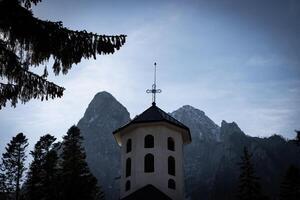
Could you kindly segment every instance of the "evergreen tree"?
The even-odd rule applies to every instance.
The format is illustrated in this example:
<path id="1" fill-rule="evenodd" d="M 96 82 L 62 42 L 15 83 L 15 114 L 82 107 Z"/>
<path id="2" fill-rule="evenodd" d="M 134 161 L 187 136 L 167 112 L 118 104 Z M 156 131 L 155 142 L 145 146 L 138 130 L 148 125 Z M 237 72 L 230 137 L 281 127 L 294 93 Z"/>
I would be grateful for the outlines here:
<path id="1" fill-rule="evenodd" d="M 266 197 L 262 195 L 260 183 L 259 185 L 259 179 L 255 174 L 254 166 L 253 165 L 251 161 L 252 155 L 248 151 L 246 147 L 244 147 L 243 155 L 241 158 L 241 163 L 239 163 L 241 174 L 240 172 L 239 181 L 238 194 L 237 196 L 239 200 L 260 200 L 267 199 Z"/>
<path id="2" fill-rule="evenodd" d="M 2 200 L 6 200 L 7 198 L 7 190 L 5 182 L 5 176 L 2 170 L 2 165 L 0 162 L 0 199 Z"/>
<path id="3" fill-rule="evenodd" d="M 42 167 L 44 170 L 45 175 L 42 183 L 43 183 L 44 200 L 48 200 L 59 199 L 60 191 L 60 186 L 61 188 L 60 181 L 60 177 L 59 179 L 61 172 L 60 174 L 58 163 L 58 157 L 57 153 L 55 149 L 51 149 L 47 154 L 45 158 L 45 162 Z"/>
<path id="4" fill-rule="evenodd" d="M 33 16 L 31 6 L 43 1 L 41 0 L 0 0 L 0 77 L 2 81 L 0 84 L 0 110 L 9 100 L 12 106 L 16 106 L 19 100 L 24 103 L 32 99 L 44 99 L 62 97 L 64 88 L 57 85 L 47 80 L 48 72 L 45 66 L 43 75 L 36 74 L 31 71 L 29 67 L 36 67 L 40 65 L 45 65 L 51 57 L 55 61 L 52 67 L 55 75 L 58 75 L 61 71 L 65 75 L 72 66 L 72 65 L 81 62 L 82 58 L 88 59 L 93 57 L 96 60 L 96 54 L 112 54 L 122 46 L 125 42 L 126 35 L 111 36 L 89 33 L 85 30 L 81 31 L 74 31 L 63 27 L 62 22 L 54 22 L 41 20 Z"/>
<path id="5" fill-rule="evenodd" d="M 62 179 L 62 199 L 65 200 L 86 200 L 103 199 L 103 194 L 97 186 L 97 181 L 95 177 L 91 174 L 86 161 L 86 155 L 82 146 L 83 137 L 80 134 L 80 130 L 77 126 L 72 126 L 68 131 L 66 136 L 64 136 L 62 158 L 62 167 L 61 165 L 62 173 L 61 177 Z"/>
<path id="6" fill-rule="evenodd" d="M 13 192 L 15 194 L 15 198 L 13 199 L 19 200 L 20 198 L 20 186 L 22 182 L 23 178 L 23 174 L 26 169 L 24 165 L 25 163 L 24 164 L 26 157 L 25 151 L 28 144 L 27 139 L 23 133 L 19 133 L 7 144 L 6 151 L 2 156 L 2 178 L 4 178 L 4 184 L 8 194 L 12 196 Z"/>
<path id="7" fill-rule="evenodd" d="M 36 200 L 45 199 L 49 197 L 53 196 L 52 189 L 56 183 L 52 181 L 56 175 L 55 171 L 57 167 L 57 162 L 58 158 L 56 152 L 50 149 L 53 147 L 53 142 L 57 139 L 53 136 L 48 134 L 41 137 L 39 141 L 35 145 L 34 150 L 30 153 L 34 159 L 30 165 L 29 170 L 27 175 L 26 188 L 26 197 L 31 200 Z M 49 194 L 50 190 L 52 192 Z"/>
<path id="8" fill-rule="evenodd" d="M 280 200 L 299 200 L 300 198 L 300 172 L 298 168 L 292 165 L 288 168 L 288 169 L 285 176 L 280 188 Z"/>
<path id="9" fill-rule="evenodd" d="M 295 130 L 295 131 L 297 135 L 296 134 L 296 139 L 295 139 L 298 146 L 300 146 L 300 131 L 299 130 Z"/>

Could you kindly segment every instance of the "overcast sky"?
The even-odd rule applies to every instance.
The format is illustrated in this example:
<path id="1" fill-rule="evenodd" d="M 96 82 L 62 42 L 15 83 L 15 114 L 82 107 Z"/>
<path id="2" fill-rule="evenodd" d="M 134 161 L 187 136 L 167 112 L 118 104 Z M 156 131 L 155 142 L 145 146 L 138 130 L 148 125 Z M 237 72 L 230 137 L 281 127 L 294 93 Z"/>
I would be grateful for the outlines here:
<path id="1" fill-rule="evenodd" d="M 74 66 L 67 76 L 49 76 L 50 80 L 67 88 L 62 98 L 45 102 L 31 101 L 24 105 L 18 104 L 16 108 L 6 107 L 0 111 L 0 147 L 2 152 L 6 143 L 18 132 L 24 132 L 29 138 L 32 144 L 42 135 L 48 133 L 55 135 L 60 139 L 70 126 L 77 123 L 95 94 L 104 90 L 109 92 L 127 108 L 133 118 L 151 105 L 151 96 L 145 93 L 146 89 L 151 88 L 153 77 L 153 63 L 158 62 L 158 86 L 163 92 L 158 95 L 157 105 L 169 113 L 184 105 L 188 104 L 204 111 L 218 126 L 223 119 L 229 122 L 235 121 L 245 133 L 254 136 L 268 136 L 277 133 L 289 138 L 294 137 L 294 129 L 300 129 L 300 0 L 204 0 L 184 1 L 168 0 L 134 1 L 112 0 L 107 1 L 93 0 L 45 0 L 34 8 L 34 15 L 43 19 L 63 22 L 66 27 L 79 30 L 84 29 L 101 34 L 124 34 L 128 35 L 126 44 L 115 54 L 107 56 L 98 56 L 96 60 L 91 59 Z"/>

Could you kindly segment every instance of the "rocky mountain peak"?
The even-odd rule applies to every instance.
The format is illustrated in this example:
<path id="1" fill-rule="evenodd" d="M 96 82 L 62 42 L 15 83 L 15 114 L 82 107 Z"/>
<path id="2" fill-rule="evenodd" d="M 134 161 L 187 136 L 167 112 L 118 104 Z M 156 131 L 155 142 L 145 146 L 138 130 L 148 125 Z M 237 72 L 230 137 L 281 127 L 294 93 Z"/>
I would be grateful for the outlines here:
<path id="1" fill-rule="evenodd" d="M 253 160 L 256 164 L 256 169 L 258 173 L 267 184 L 269 193 L 276 195 L 273 191 L 277 191 L 279 186 L 273 183 L 278 183 L 279 178 L 278 174 L 282 173 L 287 166 L 289 161 L 296 161 L 300 166 L 299 153 L 299 149 L 296 145 L 287 143 L 281 136 L 275 135 L 269 138 L 257 138 L 246 136 L 235 122 L 229 123 L 223 120 L 220 127 L 217 125 L 202 111 L 189 105 L 185 105 L 170 114 L 190 128 L 192 139 L 192 143 L 184 147 L 184 163 L 186 190 L 186 194 L 189 199 L 199 199 L 200 195 L 202 200 L 210 199 L 223 200 L 225 196 L 232 200 L 235 196 L 227 196 L 235 193 L 237 180 L 239 176 L 237 166 L 243 149 L 246 145 L 254 155 Z M 129 113 L 126 108 L 113 97 L 110 93 L 104 91 L 96 94 L 90 103 L 83 117 L 78 124 L 84 138 L 84 145 L 87 155 L 87 161 L 92 172 L 97 178 L 105 193 L 105 198 L 114 200 L 119 198 L 119 179 L 121 166 L 120 163 L 120 149 L 113 136 L 112 132 L 130 120 Z"/>
<path id="2" fill-rule="evenodd" d="M 81 119 L 80 124 L 84 123 L 90 125 L 92 124 L 90 123 L 97 123 L 100 121 L 112 120 L 112 122 L 116 122 L 118 125 L 119 121 L 123 121 L 127 122 L 130 117 L 130 115 L 126 108 L 120 103 L 109 93 L 105 91 L 103 91 L 96 94 L 88 106 L 88 107 L 85 112 L 84 117 Z M 119 114 L 122 113 L 122 115 Z"/>
<path id="3" fill-rule="evenodd" d="M 213 122 L 210 118 L 206 116 L 204 112 L 189 105 L 185 105 L 170 114 L 175 118 L 190 128 L 192 135 L 192 139 L 209 140 L 214 140 L 214 141 L 218 140 L 219 136 L 220 127 Z"/>
<path id="4" fill-rule="evenodd" d="M 105 192 L 105 197 L 108 199 L 118 199 L 118 193 L 117 193 L 119 185 L 115 178 L 119 176 L 120 164 L 120 150 L 113 136 L 112 132 L 123 125 L 130 121 L 130 115 L 126 108 L 113 97 L 110 93 L 104 91 L 96 94 L 88 106 L 84 115 L 78 123 L 78 126 L 81 130 L 84 140 L 83 144 L 85 148 L 87 156 L 87 160 L 93 174 L 97 177 Z"/>
<path id="5" fill-rule="evenodd" d="M 223 132 L 242 132 L 242 131 L 237 124 L 238 123 L 233 122 L 229 123 L 224 120 L 222 120 L 221 125 L 221 129 L 225 131 Z"/>
<path id="6" fill-rule="evenodd" d="M 187 112 L 195 114 L 193 115 L 197 115 L 204 116 L 205 114 L 205 112 L 194 107 L 189 105 L 185 105 L 183 106 L 176 111 L 181 112 Z"/>
<path id="7" fill-rule="evenodd" d="M 241 136 L 245 136 L 245 133 L 241 130 L 237 124 L 238 123 L 233 122 L 229 123 L 224 120 L 223 119 L 221 123 L 220 134 L 220 139 L 223 140 L 227 140 L 231 138 L 232 136 L 234 137 Z"/>

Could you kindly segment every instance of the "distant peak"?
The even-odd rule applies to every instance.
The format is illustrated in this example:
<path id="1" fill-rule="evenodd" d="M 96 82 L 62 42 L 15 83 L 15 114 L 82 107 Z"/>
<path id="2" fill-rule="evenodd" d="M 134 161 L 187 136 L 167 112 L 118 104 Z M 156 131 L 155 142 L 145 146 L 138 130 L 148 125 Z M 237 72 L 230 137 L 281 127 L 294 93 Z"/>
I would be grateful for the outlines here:
<path id="1" fill-rule="evenodd" d="M 239 128 L 236 122 L 232 121 L 234 122 L 229 123 L 224 120 L 222 120 L 221 125 L 222 126 L 227 126 L 238 127 Z"/>
<path id="2" fill-rule="evenodd" d="M 182 108 L 187 109 L 197 109 L 193 107 L 194 106 L 188 105 L 183 105 Z"/>
<path id="3" fill-rule="evenodd" d="M 179 110 L 190 111 L 200 113 L 203 115 L 205 115 L 205 112 L 194 107 L 190 105 L 185 105 L 178 109 Z"/>
<path id="4" fill-rule="evenodd" d="M 102 92 L 98 92 L 95 96 L 95 98 L 102 97 L 113 97 L 112 94 L 108 93 L 110 92 L 104 91 L 100 91 Z"/>
<path id="5" fill-rule="evenodd" d="M 244 133 L 239 127 L 236 122 L 233 122 L 229 123 L 224 120 L 222 120 L 221 125 L 221 132 L 226 135 L 228 134 L 237 133 L 242 133 L 240 134 L 245 135 Z"/>

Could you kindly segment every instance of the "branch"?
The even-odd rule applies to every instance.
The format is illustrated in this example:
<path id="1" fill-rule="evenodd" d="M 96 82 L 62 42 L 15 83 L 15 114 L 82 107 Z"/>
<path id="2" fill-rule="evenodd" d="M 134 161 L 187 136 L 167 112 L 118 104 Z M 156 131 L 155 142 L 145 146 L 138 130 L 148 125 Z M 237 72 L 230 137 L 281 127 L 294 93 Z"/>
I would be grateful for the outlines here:
<path id="1" fill-rule="evenodd" d="M 11 101 L 11 105 L 15 107 L 15 106 L 19 98 L 23 104 L 33 98 L 42 100 L 44 99 L 60 97 L 63 95 L 64 88 L 60 87 L 53 83 L 46 80 L 38 75 L 24 69 L 15 54 L 9 50 L 5 48 L 3 43 L 0 39 L 0 59 L 0 77 L 8 78 L 7 79 L 9 83 L 5 84 L 0 82 L 0 109 L 6 105 L 7 101 Z M 14 82 L 15 84 L 10 83 Z"/>
<path id="2" fill-rule="evenodd" d="M 33 17 L 32 13 L 28 10 L 10 0 L 5 0 L 0 3 L 0 32 L 4 33 L 4 38 L 8 41 L 12 48 L 16 48 L 24 54 L 31 65 L 38 65 L 48 60 L 52 55 L 55 61 L 53 67 L 55 74 L 59 74 L 60 72 L 67 73 L 72 66 L 72 64 L 76 64 L 80 62 L 82 58 L 92 58 L 96 59 L 96 54 L 112 54 L 117 50 L 125 43 L 126 35 L 111 36 L 94 34 L 83 31 L 73 31 L 63 27 L 61 22 L 44 21 Z"/>

